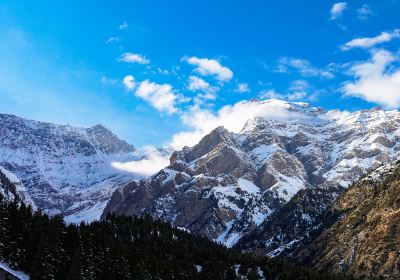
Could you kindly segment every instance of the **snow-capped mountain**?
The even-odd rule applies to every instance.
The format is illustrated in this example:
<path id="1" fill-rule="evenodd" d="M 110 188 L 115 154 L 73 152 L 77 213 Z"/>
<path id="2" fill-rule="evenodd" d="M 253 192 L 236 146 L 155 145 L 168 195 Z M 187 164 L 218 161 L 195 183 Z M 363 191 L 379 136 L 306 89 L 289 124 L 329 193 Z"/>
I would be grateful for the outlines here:
<path id="1" fill-rule="evenodd" d="M 76 222 L 82 220 L 89 221 L 99 217 L 104 207 L 115 189 L 134 179 L 132 174 L 124 173 L 111 167 L 111 163 L 115 161 L 130 161 L 138 158 L 133 146 L 120 139 L 110 131 L 101 125 L 88 128 L 78 128 L 65 125 L 59 125 L 23 119 L 12 115 L 0 114 L 0 165 L 16 175 L 27 188 L 27 192 L 38 208 L 49 214 L 64 214 L 66 222 Z"/>
<path id="2" fill-rule="evenodd" d="M 313 227 L 313 217 L 324 210 L 341 192 L 342 187 L 346 187 L 369 170 L 396 158 L 399 150 L 400 130 L 400 113 L 396 111 L 385 111 L 378 108 L 350 113 L 323 110 L 304 103 L 291 103 L 277 100 L 256 101 L 267 110 L 279 108 L 285 117 L 269 119 L 261 117 L 249 120 L 239 133 L 232 133 L 221 127 L 214 130 L 193 147 L 186 147 L 170 156 L 170 165 L 151 177 L 139 182 L 132 182 L 114 193 L 103 214 L 113 212 L 131 215 L 139 215 L 145 213 L 171 222 L 175 225 L 203 235 L 232 247 L 243 237 L 264 229 L 271 219 L 286 221 L 290 224 L 276 223 L 278 232 L 280 227 L 289 226 L 300 235 L 307 235 L 307 230 L 300 232 L 299 220 L 304 221 L 307 227 Z M 285 246 L 289 246 L 298 238 L 305 237 L 288 235 L 280 242 L 280 236 L 274 235 L 278 242 L 272 242 L 269 235 L 259 234 L 258 247 L 263 247 L 262 252 L 278 255 Z M 303 204 L 298 204 L 296 200 L 303 195 Z M 324 198 L 319 207 L 316 197 Z M 290 210 L 299 218 L 291 219 Z M 281 209 L 286 209 L 286 212 L 276 215 Z M 290 202 L 293 207 L 284 208 Z"/>

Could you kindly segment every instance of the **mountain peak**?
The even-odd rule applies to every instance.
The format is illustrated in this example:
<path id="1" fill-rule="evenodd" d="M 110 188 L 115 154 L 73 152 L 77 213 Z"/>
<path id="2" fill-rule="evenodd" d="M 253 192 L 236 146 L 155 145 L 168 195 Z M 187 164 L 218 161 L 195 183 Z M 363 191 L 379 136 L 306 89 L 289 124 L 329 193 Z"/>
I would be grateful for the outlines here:
<path id="1" fill-rule="evenodd" d="M 86 131 L 90 138 L 93 143 L 102 151 L 106 153 L 132 152 L 136 150 L 134 146 L 121 139 L 117 136 L 111 131 L 107 128 L 101 124 L 98 124 L 94 126 L 86 129 Z"/>
<path id="2" fill-rule="evenodd" d="M 111 131 L 105 127 L 105 126 L 101 124 L 97 124 L 93 126 L 89 129 L 101 131 Z"/>

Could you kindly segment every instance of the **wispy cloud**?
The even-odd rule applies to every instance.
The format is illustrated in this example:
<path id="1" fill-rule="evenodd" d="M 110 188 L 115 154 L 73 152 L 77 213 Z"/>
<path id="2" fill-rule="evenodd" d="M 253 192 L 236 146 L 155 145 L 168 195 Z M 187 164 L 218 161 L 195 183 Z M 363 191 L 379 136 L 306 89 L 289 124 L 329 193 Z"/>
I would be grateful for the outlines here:
<path id="1" fill-rule="evenodd" d="M 244 93 L 249 92 L 250 90 L 248 83 L 239 83 L 236 88 L 235 91 L 235 92 Z"/>
<path id="2" fill-rule="evenodd" d="M 149 64 L 150 62 L 150 60 L 146 59 L 147 58 L 143 55 L 129 52 L 125 52 L 127 53 L 123 53 L 120 57 L 119 60 L 126 63 L 132 63 L 145 64 Z"/>
<path id="3" fill-rule="evenodd" d="M 113 37 L 109 37 L 106 41 L 105 43 L 108 44 L 115 43 L 120 41 L 120 37 L 118 36 L 111 36 Z"/>
<path id="4" fill-rule="evenodd" d="M 357 8 L 357 18 L 361 20 L 366 20 L 371 14 L 372 16 L 372 11 L 370 7 L 367 4 L 363 4 L 358 10 Z"/>
<path id="5" fill-rule="evenodd" d="M 347 2 L 338 2 L 333 5 L 330 11 L 330 20 L 334 20 L 341 17 L 343 13 L 347 8 Z"/>
<path id="6" fill-rule="evenodd" d="M 157 69 L 157 73 L 160 74 L 165 75 L 169 75 L 170 73 L 170 71 L 166 69 L 163 69 L 159 67 Z"/>
<path id="7" fill-rule="evenodd" d="M 127 29 L 128 27 L 128 23 L 125 21 L 123 22 L 119 25 L 118 29 L 123 30 Z"/>
<path id="8" fill-rule="evenodd" d="M 268 89 L 270 90 L 264 90 L 259 93 L 259 97 L 263 99 L 276 99 L 292 101 L 303 101 L 307 96 L 308 95 L 306 91 L 292 91 L 288 93 L 283 94 L 278 92 L 273 89 Z"/>
<path id="9" fill-rule="evenodd" d="M 371 102 L 377 103 L 388 107 L 395 108 L 400 107 L 400 68 L 393 69 L 389 69 L 390 64 L 397 60 L 397 62 L 400 58 L 385 50 L 372 51 L 372 56 L 370 61 L 360 63 L 355 65 L 350 68 L 350 73 L 355 77 L 355 81 L 351 82 L 346 82 L 343 88 L 344 94 L 348 96 L 356 96 Z"/>
<path id="10" fill-rule="evenodd" d="M 267 90 L 263 90 L 259 93 L 259 97 L 263 99 L 279 99 L 283 100 L 287 98 L 286 97 L 284 94 L 279 93 L 273 89 L 269 89 Z"/>
<path id="11" fill-rule="evenodd" d="M 193 100 L 195 105 L 199 106 L 202 105 L 207 101 L 216 99 L 216 94 L 219 90 L 219 88 L 215 86 L 210 85 L 209 83 L 202 79 L 196 76 L 189 76 L 188 83 L 188 87 L 187 85 L 188 90 L 195 92 L 198 92 L 196 96 L 195 96 Z"/>
<path id="12" fill-rule="evenodd" d="M 370 37 L 358 38 L 352 40 L 344 44 L 341 48 L 341 49 L 345 51 L 354 48 L 363 48 L 365 49 L 373 47 L 376 45 L 391 41 L 392 40 L 400 37 L 400 29 L 396 29 L 392 31 L 385 31 L 374 37 Z"/>
<path id="13" fill-rule="evenodd" d="M 118 80 L 116 79 L 110 78 L 106 76 L 103 75 L 100 80 L 100 83 L 105 86 L 110 85 L 114 85 L 118 83 Z"/>
<path id="14" fill-rule="evenodd" d="M 195 71 L 201 75 L 205 76 L 209 75 L 212 76 L 218 80 L 222 82 L 225 82 L 231 80 L 233 76 L 233 72 L 227 67 L 221 65 L 220 62 L 214 59 L 203 58 L 193 57 L 185 57 L 181 60 L 183 60 L 192 65 L 196 66 Z"/>
<path id="15" fill-rule="evenodd" d="M 304 91 L 308 89 L 310 85 L 309 84 L 307 81 L 303 80 L 295 80 L 291 82 L 289 89 L 293 91 Z"/>
<path id="16" fill-rule="evenodd" d="M 324 78 L 330 79 L 334 77 L 333 73 L 327 70 L 320 69 L 312 65 L 308 60 L 295 58 L 283 57 L 278 61 L 278 65 L 275 71 L 281 73 L 286 73 L 294 71 L 299 72 L 301 76 L 308 77 L 314 77 L 318 76 Z"/>
<path id="17" fill-rule="evenodd" d="M 292 101 L 298 101 L 302 100 L 307 96 L 307 92 L 303 91 L 295 91 L 297 92 L 293 92 L 287 95 L 287 100 Z"/>
<path id="18" fill-rule="evenodd" d="M 189 76 L 188 85 L 188 89 L 192 91 L 205 90 L 209 88 L 210 86 L 210 84 L 204 80 L 198 77 L 194 76 Z"/>
<path id="19" fill-rule="evenodd" d="M 295 80 L 291 82 L 289 87 L 286 91 L 285 93 L 281 93 L 274 90 L 276 89 L 261 90 L 259 94 L 259 97 L 263 99 L 276 99 L 292 101 L 302 101 L 308 97 L 308 91 L 310 87 L 309 83 L 307 81 L 303 80 L 299 79 L 301 80 Z"/>
<path id="20" fill-rule="evenodd" d="M 158 150 L 153 147 L 146 147 L 143 152 L 144 156 L 140 159 L 136 161 L 124 162 L 114 162 L 110 165 L 115 168 L 124 171 L 132 173 L 140 177 L 146 177 L 151 175 L 157 172 L 161 169 L 169 164 L 169 159 Z"/>

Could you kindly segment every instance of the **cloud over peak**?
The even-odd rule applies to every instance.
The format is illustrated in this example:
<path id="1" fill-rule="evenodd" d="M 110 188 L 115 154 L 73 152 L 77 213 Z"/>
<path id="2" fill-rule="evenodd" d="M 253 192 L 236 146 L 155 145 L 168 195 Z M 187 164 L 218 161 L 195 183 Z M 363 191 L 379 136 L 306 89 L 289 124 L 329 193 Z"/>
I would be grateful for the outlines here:
<path id="1" fill-rule="evenodd" d="M 183 60 L 192 65 L 196 66 L 195 71 L 201 75 L 204 76 L 208 76 L 206 75 L 212 76 L 219 81 L 224 82 L 231 80 L 233 76 L 233 72 L 227 67 L 221 65 L 220 62 L 214 59 L 203 58 L 193 57 L 185 57 L 181 60 Z"/>
<path id="2" fill-rule="evenodd" d="M 290 106 L 286 101 L 276 100 L 252 101 L 241 101 L 232 105 L 227 105 L 223 107 L 215 113 L 209 110 L 202 109 L 195 107 L 181 116 L 182 123 L 189 127 L 189 130 L 176 133 L 169 144 L 169 147 L 175 150 L 179 150 L 184 146 L 192 146 L 196 144 L 207 134 L 217 127 L 222 126 L 232 132 L 239 132 L 244 126 L 246 122 L 255 118 L 260 117 L 275 120 L 279 120 L 283 119 L 287 120 L 294 119 L 301 119 L 305 117 L 303 114 L 294 112 L 287 110 Z"/>

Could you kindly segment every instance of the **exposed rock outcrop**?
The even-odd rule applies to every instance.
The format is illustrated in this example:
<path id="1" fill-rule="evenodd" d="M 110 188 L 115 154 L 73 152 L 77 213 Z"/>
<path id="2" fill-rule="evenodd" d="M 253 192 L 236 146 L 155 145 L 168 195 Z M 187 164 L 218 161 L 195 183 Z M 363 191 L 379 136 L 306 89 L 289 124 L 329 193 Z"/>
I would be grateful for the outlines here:
<path id="1" fill-rule="evenodd" d="M 388 279 L 399 279 L 400 273 L 400 162 L 381 167 L 353 185 L 326 211 L 325 218 L 321 221 L 322 225 L 316 236 L 305 246 L 301 247 L 290 255 L 293 259 L 321 270 L 331 270 L 341 273 L 358 276 L 362 279 L 372 277 Z"/>

